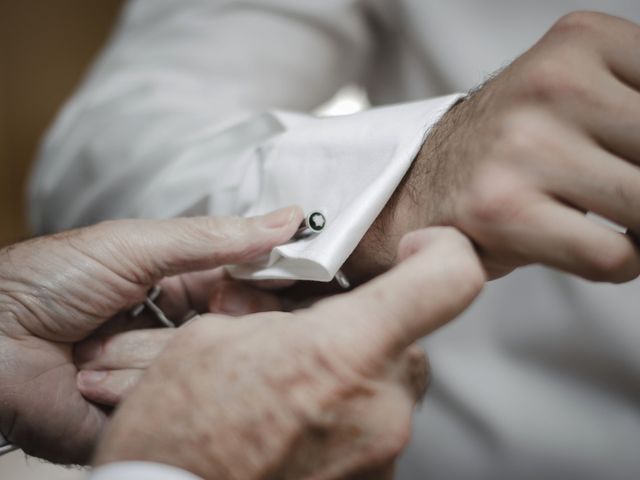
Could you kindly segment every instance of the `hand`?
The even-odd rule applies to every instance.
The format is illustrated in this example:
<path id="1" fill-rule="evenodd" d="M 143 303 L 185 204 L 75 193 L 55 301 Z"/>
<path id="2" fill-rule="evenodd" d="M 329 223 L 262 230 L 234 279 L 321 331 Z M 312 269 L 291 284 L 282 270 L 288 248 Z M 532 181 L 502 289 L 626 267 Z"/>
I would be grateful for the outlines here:
<path id="1" fill-rule="evenodd" d="M 200 318 L 180 329 L 115 414 L 97 451 L 96 464 L 130 460 L 155 461 L 180 467 L 206 478 L 242 479 L 277 478 L 288 479 L 391 478 L 395 459 L 409 438 L 412 409 L 425 390 L 428 367 L 421 350 L 411 344 L 456 316 L 476 297 L 484 281 L 484 273 L 469 241 L 455 230 L 441 228 L 412 233 L 401 244 L 399 258 L 409 258 L 392 271 L 354 291 L 319 302 L 310 309 L 292 313 L 264 313 L 233 319 L 219 315 Z M 93 360 L 93 366 L 107 366 L 116 359 L 116 347 Z"/>
<path id="2" fill-rule="evenodd" d="M 640 257 L 632 238 L 586 218 L 584 212 L 591 211 L 628 228 L 635 234 L 640 232 L 640 61 L 637 53 L 640 43 L 640 27 L 625 20 L 601 14 L 584 12 L 571 14 L 559 20 L 539 42 L 507 68 L 454 108 L 435 126 L 396 197 L 355 256 L 361 270 L 373 267 L 364 263 L 374 250 L 391 252 L 403 232 L 427 225 L 453 225 L 466 234 L 478 245 L 485 266 L 492 277 L 500 276 L 521 265 L 539 262 L 592 280 L 620 282 L 635 278 L 640 273 Z M 381 224 L 388 244 L 380 247 Z M 387 255 L 377 262 L 387 266 L 393 255 Z"/>
<path id="3" fill-rule="evenodd" d="M 131 221 L 109 222 L 89 228 L 37 239 L 0 251 L 0 386 L 0 428 L 5 436 L 28 453 L 62 463 L 82 463 L 87 461 L 106 418 L 105 412 L 82 397 L 76 386 L 76 368 L 72 361 L 72 345 L 88 336 L 108 320 L 142 301 L 150 287 L 164 277 L 195 270 L 205 270 L 224 264 L 254 260 L 292 236 L 301 220 L 302 214 L 299 209 L 289 208 L 255 219 L 196 218 L 161 221 Z"/>

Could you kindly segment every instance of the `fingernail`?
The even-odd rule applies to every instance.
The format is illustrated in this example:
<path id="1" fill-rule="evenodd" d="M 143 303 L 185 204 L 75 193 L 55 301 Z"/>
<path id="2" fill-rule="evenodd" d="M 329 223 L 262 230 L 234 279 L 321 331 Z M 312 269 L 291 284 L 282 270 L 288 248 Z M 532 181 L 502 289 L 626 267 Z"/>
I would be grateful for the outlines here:
<path id="1" fill-rule="evenodd" d="M 295 216 L 296 210 L 294 207 L 286 207 L 262 216 L 256 217 L 256 221 L 258 225 L 266 229 L 279 229 L 291 223 Z"/>
<path id="2" fill-rule="evenodd" d="M 102 350 L 102 341 L 98 339 L 91 339 L 83 342 L 79 344 L 75 347 L 74 353 L 75 361 L 81 363 L 85 363 L 91 361 L 95 359 L 101 354 Z"/>
<path id="3" fill-rule="evenodd" d="M 220 313 L 236 316 L 246 315 L 253 312 L 251 303 L 251 299 L 234 288 L 225 288 L 221 294 L 219 304 Z"/>
<path id="4" fill-rule="evenodd" d="M 83 370 L 78 373 L 78 384 L 83 387 L 92 387 L 104 380 L 109 373 L 105 371 Z"/>

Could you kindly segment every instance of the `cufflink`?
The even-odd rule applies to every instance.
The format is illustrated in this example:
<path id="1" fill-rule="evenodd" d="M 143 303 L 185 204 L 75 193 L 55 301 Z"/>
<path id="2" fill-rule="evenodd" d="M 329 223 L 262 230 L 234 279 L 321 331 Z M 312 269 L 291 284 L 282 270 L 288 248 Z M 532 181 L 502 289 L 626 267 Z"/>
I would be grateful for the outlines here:
<path id="1" fill-rule="evenodd" d="M 148 293 L 147 297 L 143 303 L 133 308 L 130 313 L 133 318 L 141 314 L 145 309 L 149 310 L 158 321 L 160 323 L 165 327 L 170 328 L 176 328 L 176 323 L 169 319 L 162 310 L 155 302 L 159 297 L 162 292 L 162 288 L 158 285 L 154 285 Z M 191 310 L 180 322 L 181 325 L 199 315 L 196 311 Z"/>
<path id="2" fill-rule="evenodd" d="M 326 215 L 320 211 L 313 211 L 303 219 L 297 231 L 294 235 L 292 239 L 297 240 L 311 236 L 320 232 L 324 229 L 327 223 Z M 346 290 L 351 288 L 351 284 L 347 277 L 342 270 L 338 270 L 334 278 L 340 287 Z"/>
<path id="3" fill-rule="evenodd" d="M 320 233 L 325 227 L 327 222 L 326 217 L 322 212 L 318 211 L 314 211 L 306 216 L 300 225 L 297 231 L 294 235 L 293 238 L 297 240 L 299 239 L 306 238 L 314 234 Z"/>

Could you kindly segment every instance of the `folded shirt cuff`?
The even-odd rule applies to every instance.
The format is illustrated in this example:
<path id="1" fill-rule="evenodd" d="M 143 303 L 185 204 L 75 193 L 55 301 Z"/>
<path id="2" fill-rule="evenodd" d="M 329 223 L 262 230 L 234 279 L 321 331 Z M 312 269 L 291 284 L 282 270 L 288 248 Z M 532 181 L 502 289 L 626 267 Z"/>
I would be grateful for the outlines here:
<path id="1" fill-rule="evenodd" d="M 252 162 L 261 170 L 253 176 L 260 178 L 260 193 L 246 215 L 254 216 L 288 205 L 295 204 L 301 205 L 307 214 L 316 211 L 322 212 L 326 219 L 326 227 L 318 234 L 277 247 L 263 261 L 248 265 L 231 266 L 229 271 L 233 277 L 253 280 L 280 279 L 331 281 L 383 209 L 416 157 L 430 128 L 462 97 L 461 93 L 418 102 L 382 107 L 347 116 L 321 118 L 281 112 L 276 114 L 286 130 L 259 149 L 260 161 Z"/>

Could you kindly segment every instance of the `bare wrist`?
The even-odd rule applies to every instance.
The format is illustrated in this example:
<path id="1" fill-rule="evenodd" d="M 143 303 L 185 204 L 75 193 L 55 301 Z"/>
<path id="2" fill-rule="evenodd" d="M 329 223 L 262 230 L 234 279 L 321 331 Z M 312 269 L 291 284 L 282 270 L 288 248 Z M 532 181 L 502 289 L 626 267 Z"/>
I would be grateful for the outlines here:
<path id="1" fill-rule="evenodd" d="M 447 206 L 438 202 L 434 202 L 434 198 L 446 196 L 437 194 L 436 190 L 441 187 L 441 182 L 437 181 L 438 163 L 444 161 L 443 143 L 451 134 L 460 117 L 463 100 L 454 105 L 431 130 L 416 157 L 394 193 L 350 257 L 344 267 L 345 273 L 356 283 L 360 283 L 389 269 L 395 262 L 398 244 L 405 233 L 429 226 L 450 224 L 448 220 L 449 215 Z"/>

